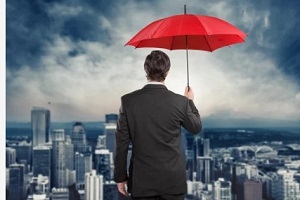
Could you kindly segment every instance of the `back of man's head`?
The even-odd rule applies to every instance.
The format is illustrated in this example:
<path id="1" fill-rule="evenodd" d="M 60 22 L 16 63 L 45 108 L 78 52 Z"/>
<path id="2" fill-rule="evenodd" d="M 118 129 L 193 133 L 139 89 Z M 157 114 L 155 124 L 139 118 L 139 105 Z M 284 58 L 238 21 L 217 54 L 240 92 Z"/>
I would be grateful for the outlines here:
<path id="1" fill-rule="evenodd" d="M 147 75 L 147 79 L 151 81 L 156 81 L 160 82 L 164 81 L 171 66 L 169 57 L 163 52 L 158 50 L 154 50 L 156 51 L 153 51 L 146 57 L 144 65 L 144 68 Z"/>

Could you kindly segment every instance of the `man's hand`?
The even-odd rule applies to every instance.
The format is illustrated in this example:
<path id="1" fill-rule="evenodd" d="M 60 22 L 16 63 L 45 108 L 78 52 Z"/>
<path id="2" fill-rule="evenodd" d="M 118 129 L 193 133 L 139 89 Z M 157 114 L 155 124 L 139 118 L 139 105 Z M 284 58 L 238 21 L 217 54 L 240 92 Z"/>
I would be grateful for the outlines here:
<path id="1" fill-rule="evenodd" d="M 130 196 L 129 195 L 127 191 L 127 181 L 124 182 L 118 183 L 117 182 L 118 191 L 124 195 L 126 196 Z"/>
<path id="2" fill-rule="evenodd" d="M 193 100 L 194 98 L 194 92 L 193 92 L 191 87 L 187 86 L 185 89 L 185 93 L 184 96 L 185 96 L 189 99 Z"/>

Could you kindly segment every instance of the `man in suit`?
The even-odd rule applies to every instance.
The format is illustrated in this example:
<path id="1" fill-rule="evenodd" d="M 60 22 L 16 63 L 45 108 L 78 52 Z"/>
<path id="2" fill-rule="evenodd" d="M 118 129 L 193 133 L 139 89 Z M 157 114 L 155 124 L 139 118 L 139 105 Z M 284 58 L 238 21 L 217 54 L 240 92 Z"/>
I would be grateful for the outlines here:
<path id="1" fill-rule="evenodd" d="M 186 183 L 185 160 L 184 154 L 181 148 L 181 127 L 183 127 L 191 133 L 196 134 L 200 132 L 202 128 L 201 120 L 198 111 L 193 102 L 194 95 L 191 88 L 186 87 L 185 96 L 173 93 L 164 85 L 164 81 L 170 69 L 170 61 L 168 56 L 162 51 L 153 51 L 146 57 L 144 68 L 147 75 L 148 84 L 141 89 L 125 95 L 121 97 L 121 106 L 119 112 L 119 118 L 116 131 L 116 147 L 114 161 L 114 180 L 117 184 L 119 192 L 126 196 L 130 193 L 133 200 L 183 200 L 187 189 Z M 132 146 L 132 156 L 130 161 L 129 174 L 126 172 L 128 147 L 131 142 Z"/>

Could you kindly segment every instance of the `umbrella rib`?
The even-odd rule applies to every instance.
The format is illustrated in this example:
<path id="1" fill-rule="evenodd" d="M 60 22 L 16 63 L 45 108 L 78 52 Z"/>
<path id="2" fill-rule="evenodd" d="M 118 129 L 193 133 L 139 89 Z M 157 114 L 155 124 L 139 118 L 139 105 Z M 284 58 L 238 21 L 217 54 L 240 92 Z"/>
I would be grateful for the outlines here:
<path id="1" fill-rule="evenodd" d="M 174 38 L 176 37 L 173 36 L 171 41 L 170 50 L 173 50 L 174 44 Z"/>
<path id="2" fill-rule="evenodd" d="M 210 52 L 212 52 L 213 51 L 209 44 L 208 40 L 207 39 L 205 35 L 204 38 L 208 46 Z M 208 34 L 208 36 L 209 36 L 209 35 Z"/>

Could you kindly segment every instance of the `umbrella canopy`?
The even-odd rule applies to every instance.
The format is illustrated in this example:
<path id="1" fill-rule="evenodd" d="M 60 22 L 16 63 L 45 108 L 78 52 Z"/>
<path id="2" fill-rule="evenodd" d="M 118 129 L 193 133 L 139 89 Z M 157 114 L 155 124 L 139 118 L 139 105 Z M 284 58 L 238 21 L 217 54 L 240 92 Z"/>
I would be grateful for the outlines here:
<path id="1" fill-rule="evenodd" d="M 245 42 L 246 34 L 231 24 L 221 19 L 211 16 L 188 14 L 181 14 L 172 16 L 155 21 L 151 23 L 138 32 L 133 38 L 128 41 L 125 45 L 131 45 L 137 48 L 152 47 L 162 48 L 171 50 L 182 49 L 202 50 L 211 52 L 222 47 L 238 43 Z"/>
<path id="2" fill-rule="evenodd" d="M 242 31 L 233 25 L 219 18 L 211 16 L 191 14 L 182 14 L 180 15 L 175 15 L 154 21 L 142 29 L 131 39 L 124 45 L 132 45 L 137 48 L 145 48 L 150 47 L 169 49 L 169 50 L 186 49 L 187 65 L 187 86 L 189 86 L 189 77 L 188 54 L 188 49 L 193 50 L 213 51 L 225 46 L 244 42 L 247 35 Z M 186 5 L 184 8 L 184 13 L 186 13 Z"/>

